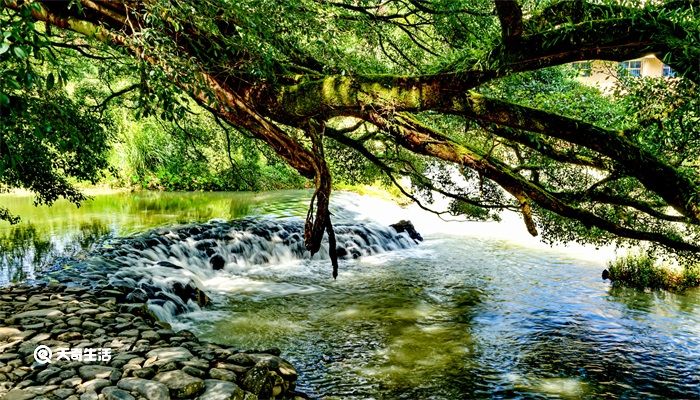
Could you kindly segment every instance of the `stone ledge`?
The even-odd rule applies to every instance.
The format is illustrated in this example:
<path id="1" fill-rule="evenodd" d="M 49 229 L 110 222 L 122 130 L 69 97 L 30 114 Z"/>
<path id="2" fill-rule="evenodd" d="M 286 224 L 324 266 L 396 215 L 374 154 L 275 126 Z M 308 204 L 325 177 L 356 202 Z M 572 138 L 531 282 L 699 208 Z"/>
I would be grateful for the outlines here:
<path id="1" fill-rule="evenodd" d="M 304 399 L 304 395 L 295 391 L 296 370 L 273 349 L 266 353 L 248 353 L 224 346 L 199 340 L 189 331 L 172 331 L 168 324 L 159 321 L 140 304 L 128 306 L 116 302 L 125 295 L 112 289 L 94 289 L 50 285 L 46 286 L 15 286 L 0 288 L 0 321 L 6 321 L 0 328 L 0 397 L 7 400 L 30 399 L 72 400 L 133 399 L 144 400 L 177 398 L 211 400 L 238 399 L 242 400 L 265 399 Z M 58 348 L 105 348 L 110 350 L 111 358 L 107 361 L 55 360 Z M 54 355 L 52 363 L 41 365 L 34 360 L 34 350 L 39 344 L 50 347 Z"/>

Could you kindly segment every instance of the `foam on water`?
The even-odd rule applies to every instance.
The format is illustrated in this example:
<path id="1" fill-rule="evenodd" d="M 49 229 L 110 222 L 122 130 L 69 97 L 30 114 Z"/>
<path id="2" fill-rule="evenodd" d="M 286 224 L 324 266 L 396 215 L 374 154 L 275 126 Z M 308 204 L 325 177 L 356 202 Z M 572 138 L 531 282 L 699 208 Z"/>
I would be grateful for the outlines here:
<path id="1" fill-rule="evenodd" d="M 324 241 L 320 251 L 313 255 L 304 246 L 302 220 L 295 218 L 272 219 L 248 218 L 230 222 L 215 220 L 201 224 L 154 230 L 137 236 L 113 240 L 92 259 L 87 262 L 102 263 L 110 271 L 109 282 L 112 286 L 128 288 L 130 299 L 147 299 L 149 308 L 161 319 L 173 322 L 176 315 L 186 313 L 199 313 L 209 297 L 225 293 L 236 293 L 248 295 L 277 296 L 312 293 L 322 288 L 285 282 L 264 282 L 246 276 L 268 270 L 266 274 L 290 274 L 329 273 L 328 242 Z M 339 257 L 345 261 L 414 247 L 418 243 L 405 232 L 399 233 L 393 228 L 369 222 L 339 223 L 335 227 Z"/>

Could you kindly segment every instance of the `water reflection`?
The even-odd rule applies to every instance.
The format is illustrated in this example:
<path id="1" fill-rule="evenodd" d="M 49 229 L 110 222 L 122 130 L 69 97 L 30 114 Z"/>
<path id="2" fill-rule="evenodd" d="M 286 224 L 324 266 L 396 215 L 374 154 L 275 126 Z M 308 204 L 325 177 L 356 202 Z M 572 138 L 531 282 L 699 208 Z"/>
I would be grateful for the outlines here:
<path id="1" fill-rule="evenodd" d="M 60 235 L 53 235 L 42 227 L 29 223 L 13 226 L 0 237 L 0 282 L 17 282 L 36 278 L 36 273 L 47 269 L 63 259 L 70 257 L 74 257 L 91 249 L 94 244 L 106 237 L 110 232 L 109 227 L 98 221 L 80 222 L 76 230 Z"/>
<path id="2" fill-rule="evenodd" d="M 134 234 L 158 226 L 208 221 L 213 218 L 235 219 L 252 214 L 278 214 L 303 215 L 310 195 L 308 191 L 290 191 L 255 193 L 189 193 L 168 193 L 143 191 L 131 193 L 123 192 L 95 195 L 79 207 L 65 201 L 58 201 L 51 207 L 41 206 L 35 207 L 31 196 L 0 194 L 0 202 L 12 212 L 22 218 L 22 223 L 13 226 L 0 221 L 0 285 L 36 278 L 49 268 L 60 268 L 69 259 L 77 256 L 110 235 L 120 236 Z"/>

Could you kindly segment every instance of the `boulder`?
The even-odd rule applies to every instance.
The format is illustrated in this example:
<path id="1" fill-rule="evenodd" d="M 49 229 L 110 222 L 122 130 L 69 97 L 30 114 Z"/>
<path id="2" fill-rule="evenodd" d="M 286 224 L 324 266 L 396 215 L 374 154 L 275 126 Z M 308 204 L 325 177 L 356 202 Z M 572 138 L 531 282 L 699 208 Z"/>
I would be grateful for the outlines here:
<path id="1" fill-rule="evenodd" d="M 245 390 L 250 392 L 261 398 L 269 397 L 272 392 L 272 386 L 268 380 L 268 369 L 257 365 L 248 370 L 241 381 L 241 385 Z"/>
<path id="2" fill-rule="evenodd" d="M 213 270 L 221 270 L 224 268 L 225 262 L 224 258 L 219 254 L 216 254 L 210 258 L 209 262 Z"/>
<path id="3" fill-rule="evenodd" d="M 395 229 L 397 233 L 406 232 L 410 237 L 416 241 L 423 241 L 422 236 L 416 230 L 412 223 L 408 220 L 402 220 L 389 226 Z"/>

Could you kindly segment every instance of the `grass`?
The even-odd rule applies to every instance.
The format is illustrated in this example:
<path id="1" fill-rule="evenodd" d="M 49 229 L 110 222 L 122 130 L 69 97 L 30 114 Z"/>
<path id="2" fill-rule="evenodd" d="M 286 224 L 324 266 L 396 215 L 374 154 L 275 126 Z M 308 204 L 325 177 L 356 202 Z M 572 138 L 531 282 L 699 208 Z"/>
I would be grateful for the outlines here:
<path id="1" fill-rule="evenodd" d="M 630 255 L 616 259 L 608 264 L 609 278 L 615 284 L 641 289 L 661 289 L 675 291 L 680 291 L 690 288 L 700 286 L 700 264 L 693 264 L 677 267 L 666 264 L 660 264 L 654 259 L 647 255 L 637 255 Z"/>

